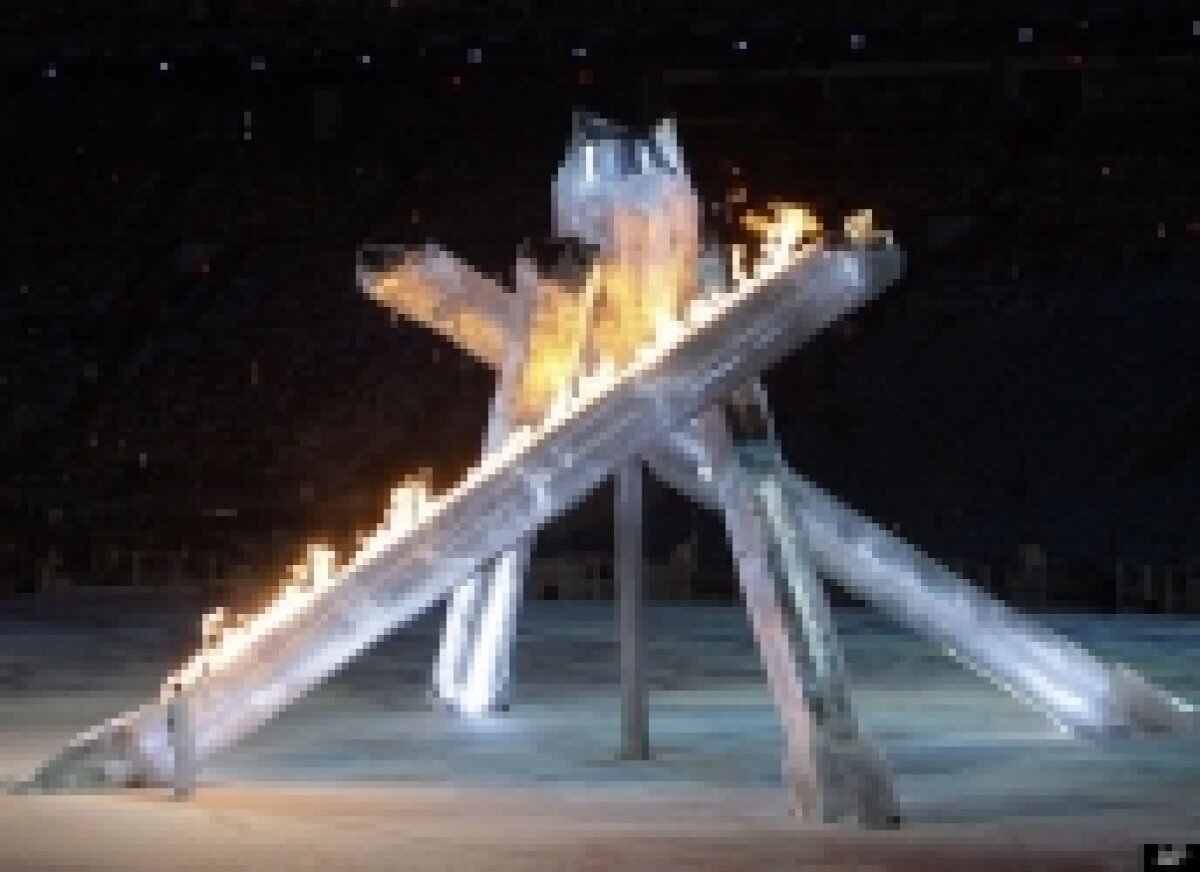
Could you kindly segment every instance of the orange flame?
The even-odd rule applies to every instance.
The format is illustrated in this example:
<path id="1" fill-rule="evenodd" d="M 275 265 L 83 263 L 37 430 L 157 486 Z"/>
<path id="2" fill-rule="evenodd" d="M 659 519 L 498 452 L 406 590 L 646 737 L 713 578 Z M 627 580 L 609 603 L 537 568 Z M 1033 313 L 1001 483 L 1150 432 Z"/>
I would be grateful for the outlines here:
<path id="1" fill-rule="evenodd" d="M 455 489 L 456 493 L 527 445 L 537 430 L 569 415 L 577 402 L 588 402 L 610 389 L 626 370 L 647 360 L 720 313 L 730 295 L 704 298 L 697 295 L 695 239 L 678 234 L 674 217 L 632 212 L 617 215 L 615 252 L 594 262 L 582 289 L 570 289 L 545 279 L 538 289 L 531 320 L 527 361 L 518 381 L 513 427 L 503 448 L 484 457 Z M 322 544 L 308 545 L 306 561 L 290 567 L 285 585 L 260 613 L 233 623 L 222 608 L 204 615 L 204 646 L 166 681 L 164 695 L 175 685 L 186 685 L 239 659 L 256 641 L 315 604 L 321 595 L 353 571 L 398 543 L 440 508 L 424 479 L 408 479 L 392 489 L 384 520 L 359 542 L 359 548 L 346 564 L 339 566 L 333 550 Z M 806 207 L 772 201 L 767 214 L 747 213 L 741 223 L 761 239 L 761 257 L 747 270 L 745 247 L 734 245 L 730 253 L 734 292 L 748 293 L 796 262 L 820 239 L 821 223 Z M 870 209 L 849 215 L 844 224 L 846 238 L 861 241 L 876 236 Z"/>

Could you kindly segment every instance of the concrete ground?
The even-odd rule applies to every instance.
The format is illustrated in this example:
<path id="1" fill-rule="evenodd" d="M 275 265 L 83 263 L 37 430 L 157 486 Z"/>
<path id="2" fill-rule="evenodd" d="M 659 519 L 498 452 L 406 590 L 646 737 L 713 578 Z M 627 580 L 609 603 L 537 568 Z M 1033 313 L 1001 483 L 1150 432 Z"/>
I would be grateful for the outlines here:
<path id="1" fill-rule="evenodd" d="M 780 736 L 743 613 L 735 607 L 653 606 L 650 615 L 653 760 L 637 763 L 619 760 L 615 638 L 611 603 L 532 603 L 523 615 L 515 665 L 517 684 L 511 712 L 479 723 L 463 723 L 428 708 L 423 698 L 436 634 L 435 614 L 384 643 L 245 742 L 208 763 L 196 800 L 181 805 L 157 790 L 88 796 L 0 797 L 0 869 L 351 868 L 434 869 L 1140 869 L 1143 842 L 1200 841 L 1200 744 L 1193 738 L 1088 743 L 1070 740 L 913 636 L 866 612 L 839 612 L 860 717 L 886 753 L 908 824 L 899 831 L 871 832 L 798 823 L 790 816 L 779 773 Z M 191 644 L 196 606 L 101 601 L 0 605 L 0 775 L 25 772 L 80 729 L 142 701 Z M 1200 700 L 1200 623 L 1197 619 L 1055 616 L 1046 620 L 1105 658 L 1125 662 L 1184 698 Z"/>

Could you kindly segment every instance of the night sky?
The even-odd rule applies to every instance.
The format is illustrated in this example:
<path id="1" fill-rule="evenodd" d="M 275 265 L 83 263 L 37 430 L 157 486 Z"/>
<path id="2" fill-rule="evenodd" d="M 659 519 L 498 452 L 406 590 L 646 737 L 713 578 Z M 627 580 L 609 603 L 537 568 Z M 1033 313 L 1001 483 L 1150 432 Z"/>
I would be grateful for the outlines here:
<path id="1" fill-rule="evenodd" d="M 0 251 L 0 576 L 26 591 L 51 552 L 70 576 L 116 581 L 112 552 L 185 550 L 273 574 L 315 534 L 346 544 L 379 518 L 391 483 L 423 467 L 446 487 L 477 457 L 492 377 L 442 340 L 393 320 L 354 287 L 354 253 L 360 242 L 438 242 L 488 273 L 507 278 L 517 245 L 549 233 L 549 184 L 577 107 L 640 123 L 672 113 L 714 233 L 729 231 L 729 197 L 742 187 L 751 206 L 777 196 L 813 204 L 833 225 L 851 208 L 872 207 L 910 254 L 909 273 L 880 300 L 765 374 L 781 437 L 792 464 L 848 502 L 940 556 L 972 565 L 1015 565 L 1021 546 L 1038 545 L 1076 599 L 1104 607 L 1100 583 L 1120 561 L 1200 569 L 1200 210 L 1197 206 L 1196 44 L 1182 6 L 1138 14 L 1138 3 L 1037 24 L 1032 44 L 1018 41 L 1019 9 L 943 22 L 852 20 L 854 14 L 664 14 L 616 23 L 460 17 L 425 14 L 355 21 L 346 13 L 261 22 L 235 4 L 208 4 L 207 16 L 123 23 L 110 14 L 89 30 L 28 5 L 0 52 L 5 201 Z M 707 561 L 725 561 L 719 527 L 674 496 L 652 488 L 651 555 L 657 559 L 699 528 Z M 610 548 L 609 499 L 604 491 L 542 535 L 543 551 Z"/>

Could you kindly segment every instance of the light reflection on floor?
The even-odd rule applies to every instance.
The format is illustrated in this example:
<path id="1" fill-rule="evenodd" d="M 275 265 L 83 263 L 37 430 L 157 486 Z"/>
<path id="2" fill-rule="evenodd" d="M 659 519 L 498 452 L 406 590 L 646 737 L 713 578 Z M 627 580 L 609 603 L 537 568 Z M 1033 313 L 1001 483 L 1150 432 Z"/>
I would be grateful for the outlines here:
<path id="1" fill-rule="evenodd" d="M 483 723 L 463 723 L 427 707 L 425 695 L 437 628 L 434 614 L 390 639 L 240 746 L 216 758 L 204 773 L 210 782 L 429 784 L 456 786 L 638 786 L 657 791 L 779 787 L 780 735 L 742 611 L 734 607 L 652 605 L 650 612 L 649 658 L 654 758 L 645 764 L 618 760 L 617 655 L 612 603 L 529 603 L 523 613 L 514 669 L 518 681 L 511 711 Z M 912 821 L 944 822 L 1044 815 L 1139 814 L 1195 817 L 1200 806 L 1200 740 L 1131 740 L 1098 744 L 1066 740 L 1041 719 L 912 636 L 872 613 L 839 611 L 859 714 L 893 764 L 900 799 Z M 70 608 L 13 603 L 0 605 L 0 775 L 21 771 L 91 722 L 143 701 L 170 662 L 190 645 L 191 620 L 200 610 L 183 603 L 174 609 L 86 604 Z M 1123 661 L 1185 699 L 1200 701 L 1200 618 L 1048 616 L 1051 625 L 1108 659 Z"/>

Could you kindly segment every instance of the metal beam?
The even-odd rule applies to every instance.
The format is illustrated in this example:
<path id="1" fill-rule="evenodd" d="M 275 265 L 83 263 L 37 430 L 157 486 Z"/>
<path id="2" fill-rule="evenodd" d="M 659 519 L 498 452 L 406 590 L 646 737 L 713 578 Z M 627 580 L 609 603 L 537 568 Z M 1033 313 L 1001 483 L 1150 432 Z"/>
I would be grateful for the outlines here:
<path id="1" fill-rule="evenodd" d="M 644 664 L 645 638 L 643 538 L 643 473 L 641 461 L 635 457 L 624 463 L 616 476 L 615 519 L 615 582 L 617 589 L 620 647 L 620 667 L 622 726 L 622 754 L 627 759 L 644 760 L 649 758 L 648 692 Z"/>

